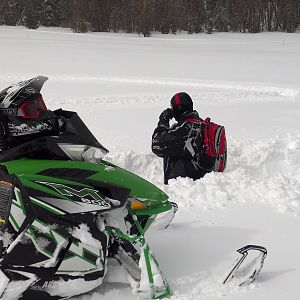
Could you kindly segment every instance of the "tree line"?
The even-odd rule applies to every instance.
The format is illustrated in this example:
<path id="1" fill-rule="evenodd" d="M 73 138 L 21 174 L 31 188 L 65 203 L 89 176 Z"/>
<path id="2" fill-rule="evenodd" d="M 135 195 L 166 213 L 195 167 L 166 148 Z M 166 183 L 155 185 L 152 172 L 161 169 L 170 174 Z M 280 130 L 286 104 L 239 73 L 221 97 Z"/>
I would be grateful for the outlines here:
<path id="1" fill-rule="evenodd" d="M 90 31 L 101 32 L 115 32 L 124 31 L 130 33 L 135 32 L 149 37 L 153 31 L 160 32 L 164 34 L 186 31 L 191 34 L 203 32 L 210 33 L 214 31 L 225 32 L 245 32 L 256 33 L 264 31 L 272 31 L 295 32 L 300 24 L 300 0 L 0 0 L 0 24 L 13 25 L 23 25 L 34 30 L 40 26 L 69 27 L 75 32 L 86 32 Z"/>

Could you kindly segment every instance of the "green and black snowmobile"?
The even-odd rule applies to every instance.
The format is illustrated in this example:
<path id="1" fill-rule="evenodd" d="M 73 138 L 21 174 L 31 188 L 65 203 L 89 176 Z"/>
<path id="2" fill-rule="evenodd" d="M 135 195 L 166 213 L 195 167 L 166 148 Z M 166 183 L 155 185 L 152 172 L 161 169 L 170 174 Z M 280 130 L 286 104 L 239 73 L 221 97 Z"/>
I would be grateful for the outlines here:
<path id="1" fill-rule="evenodd" d="M 157 298 L 170 296 L 170 288 L 147 244 L 144 237 L 145 232 L 159 214 L 163 213 L 172 217 L 176 210 L 176 205 L 169 202 L 166 194 L 149 182 L 102 159 L 98 164 L 83 161 L 80 154 L 90 149 L 106 154 L 108 152 L 94 137 L 76 113 L 59 110 L 54 112 L 66 120 L 64 133 L 58 136 L 46 136 L 23 144 L 1 154 L 0 177 L 0 228 L 1 232 L 0 293 L 5 300 L 9 295 L 9 284 L 18 280 L 20 293 L 30 296 L 40 293 L 54 297 L 68 297 L 87 292 L 101 284 L 107 269 L 106 264 L 109 257 L 115 257 L 128 272 L 134 290 L 148 298 Z"/>

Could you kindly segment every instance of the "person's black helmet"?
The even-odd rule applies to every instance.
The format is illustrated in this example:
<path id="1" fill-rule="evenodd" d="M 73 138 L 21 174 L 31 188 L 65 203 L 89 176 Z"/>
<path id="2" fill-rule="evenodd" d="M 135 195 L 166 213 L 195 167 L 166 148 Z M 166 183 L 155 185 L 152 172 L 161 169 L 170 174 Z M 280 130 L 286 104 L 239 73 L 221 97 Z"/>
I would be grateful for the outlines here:
<path id="1" fill-rule="evenodd" d="M 47 111 L 47 108 L 43 100 L 42 96 L 40 92 L 43 85 L 48 78 L 43 76 L 38 76 L 34 78 L 26 81 L 20 82 L 9 87 L 0 92 L 0 108 L 2 112 L 6 115 L 11 116 L 15 116 L 28 119 L 35 119 L 39 117 L 41 113 Z"/>
<path id="2" fill-rule="evenodd" d="M 193 110 L 193 102 L 191 98 L 188 94 L 184 92 L 179 92 L 181 93 L 176 93 L 171 99 L 171 106 L 173 113 L 173 115 L 177 120 L 183 113 L 188 112 L 192 112 Z"/>

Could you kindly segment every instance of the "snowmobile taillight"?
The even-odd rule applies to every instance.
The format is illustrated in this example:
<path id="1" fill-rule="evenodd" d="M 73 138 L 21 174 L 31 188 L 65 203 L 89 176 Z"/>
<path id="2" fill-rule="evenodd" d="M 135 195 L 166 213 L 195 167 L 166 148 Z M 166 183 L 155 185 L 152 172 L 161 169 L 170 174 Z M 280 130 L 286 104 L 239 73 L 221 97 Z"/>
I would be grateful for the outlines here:
<path id="1" fill-rule="evenodd" d="M 146 209 L 147 207 L 147 205 L 140 201 L 136 199 L 132 199 L 130 203 L 131 209 L 134 210 L 139 210 Z"/>
<path id="2" fill-rule="evenodd" d="M 38 96 L 33 99 L 27 100 L 20 106 L 18 112 L 18 116 L 25 118 L 31 119 L 35 119 L 39 117 L 41 113 L 47 111 L 47 108 L 43 100 L 42 96 Z"/>

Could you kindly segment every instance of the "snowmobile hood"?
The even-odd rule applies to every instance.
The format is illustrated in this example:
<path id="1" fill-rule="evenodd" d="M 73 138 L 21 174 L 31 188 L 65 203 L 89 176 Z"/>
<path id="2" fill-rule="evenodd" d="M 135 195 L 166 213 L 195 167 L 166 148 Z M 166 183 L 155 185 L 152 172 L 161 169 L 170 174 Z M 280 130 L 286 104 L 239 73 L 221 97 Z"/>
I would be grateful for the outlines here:
<path id="1" fill-rule="evenodd" d="M 168 196 L 162 191 L 154 185 L 140 177 L 128 171 L 103 160 L 97 164 L 82 161 L 42 160 L 34 160 L 25 158 L 12 161 L 3 162 L 1 165 L 5 166 L 9 173 L 17 175 L 19 179 L 26 188 L 37 189 L 41 188 L 36 186 L 36 181 L 44 181 L 58 183 L 74 183 L 78 186 L 88 186 L 93 182 L 101 182 L 105 184 L 111 184 L 129 189 L 130 191 L 129 198 L 138 198 L 145 202 L 150 209 L 154 209 L 160 206 L 168 200 Z"/>

